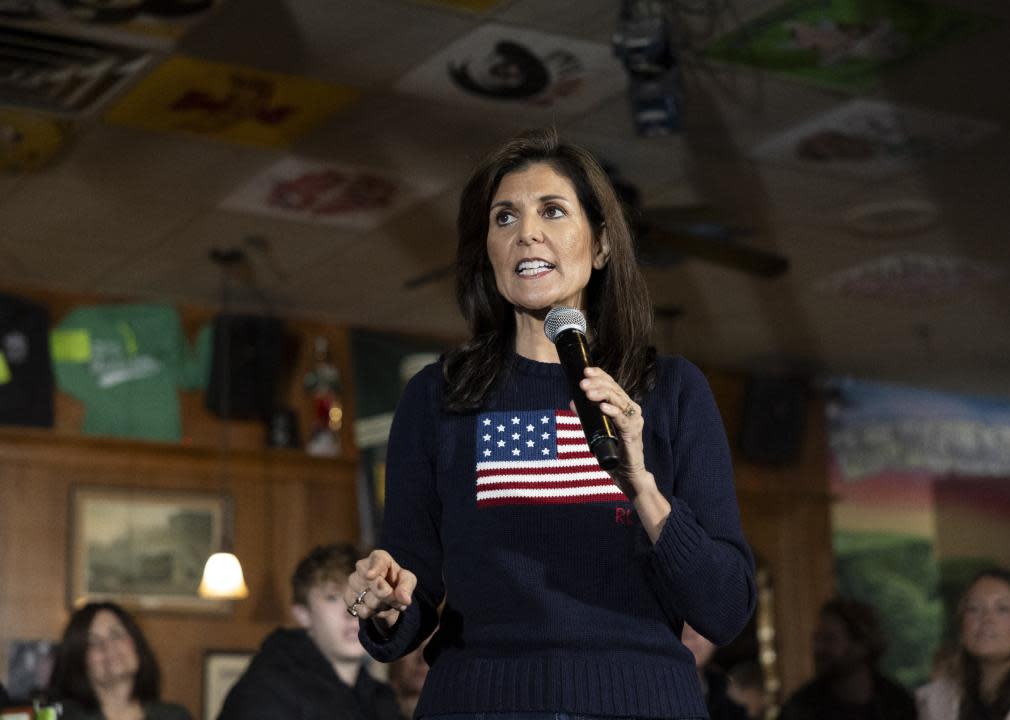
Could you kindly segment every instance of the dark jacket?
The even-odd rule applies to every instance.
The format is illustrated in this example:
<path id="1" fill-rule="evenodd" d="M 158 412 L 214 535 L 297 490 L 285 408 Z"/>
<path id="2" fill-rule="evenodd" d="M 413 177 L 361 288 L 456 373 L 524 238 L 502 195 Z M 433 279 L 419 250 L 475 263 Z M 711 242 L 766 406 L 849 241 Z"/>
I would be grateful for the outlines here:
<path id="1" fill-rule="evenodd" d="M 228 694 L 217 720 L 401 720 L 396 699 L 391 687 L 376 681 L 363 668 L 353 689 L 344 683 L 304 630 L 278 629 L 268 636 L 245 672 Z"/>
<path id="2" fill-rule="evenodd" d="M 916 720 L 917 712 L 914 697 L 903 687 L 879 674 L 875 678 L 875 688 L 873 698 L 868 705 L 853 705 L 833 696 L 826 681 L 819 679 L 814 679 L 798 689 L 786 702 L 779 716 L 779 720 L 829 720 L 855 718 L 877 720 Z"/>
<path id="3" fill-rule="evenodd" d="M 1 683 L 0 686 L 0 708 L 3 708 L 9 702 L 9 698 L 5 689 Z"/>

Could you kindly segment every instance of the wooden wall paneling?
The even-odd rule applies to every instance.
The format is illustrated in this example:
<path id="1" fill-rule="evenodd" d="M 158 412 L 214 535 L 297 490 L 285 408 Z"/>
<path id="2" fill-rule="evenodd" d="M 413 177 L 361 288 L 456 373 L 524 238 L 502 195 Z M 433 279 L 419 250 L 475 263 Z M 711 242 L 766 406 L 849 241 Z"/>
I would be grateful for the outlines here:
<path id="1" fill-rule="evenodd" d="M 13 639 L 54 639 L 54 627 L 60 627 L 65 619 L 63 604 L 65 575 L 63 559 L 65 555 L 67 518 L 65 490 L 61 484 L 48 482 L 49 469 L 22 461 L 0 462 L 0 559 L 0 646 L 0 667 L 7 667 L 8 642 Z"/>
<path id="2" fill-rule="evenodd" d="M 820 605 L 830 596 L 832 584 L 831 555 L 821 552 L 811 552 L 811 548 L 822 548 L 829 537 L 828 529 L 822 519 L 823 498 L 795 493 L 756 493 L 745 490 L 740 493 L 745 531 L 755 552 L 770 571 L 775 605 L 776 650 L 783 698 L 809 679 L 813 673 L 811 641 Z"/>
<path id="3" fill-rule="evenodd" d="M 834 577 L 831 541 L 827 438 L 822 402 L 815 399 L 809 403 L 800 454 L 795 462 L 782 465 L 762 465 L 743 461 L 736 451 L 745 394 L 745 378 L 740 375 L 715 371 L 707 371 L 734 454 L 735 480 L 745 534 L 756 556 L 769 567 L 775 602 L 777 669 L 782 686 L 779 697 L 784 698 L 812 676 L 812 636 L 821 604 L 834 592 Z"/>
<path id="4" fill-rule="evenodd" d="M 306 484 L 307 504 L 306 521 L 307 547 L 341 541 L 356 542 L 358 537 L 358 521 L 356 500 L 354 496 L 342 493 L 331 484 L 310 481 Z"/>
<path id="5" fill-rule="evenodd" d="M 353 462 L 314 459 L 292 451 L 237 452 L 233 458 L 227 479 L 221 475 L 220 457 L 215 451 L 110 440 L 53 438 L 40 431 L 5 431 L 0 431 L 0 536 L 3 546 L 0 565 L 0 654 L 5 668 L 7 643 L 13 638 L 58 638 L 69 614 L 66 602 L 70 494 L 73 487 L 83 485 L 138 487 L 144 489 L 185 489 L 227 493 L 234 499 L 235 553 L 241 558 L 252 594 L 224 614 L 139 611 L 135 612 L 162 664 L 165 697 L 185 704 L 195 715 L 199 714 L 203 652 L 208 649 L 256 648 L 270 629 L 287 622 L 287 579 L 295 561 L 325 532 L 328 538 L 354 538 L 356 530 Z M 265 611 L 262 601 L 268 582 L 273 582 L 283 602 Z M 275 539 L 263 531 L 266 518 L 277 519 Z M 271 556 L 276 564 L 271 571 L 266 562 Z"/>
<path id="6" fill-rule="evenodd" d="M 281 581 L 287 577 L 285 573 L 290 563 L 280 548 L 282 535 L 277 528 L 280 518 L 287 512 L 288 498 L 297 494 L 287 491 L 284 485 L 269 480 L 260 483 L 259 515 L 247 519 L 248 523 L 257 530 L 260 543 L 259 554 L 261 561 L 260 574 L 255 580 L 255 589 L 250 585 L 251 620 L 281 625 L 287 622 L 287 591 Z M 289 536 L 296 534 L 288 530 Z"/>
<path id="7" fill-rule="evenodd" d="M 271 572 L 274 598 L 262 600 L 264 603 L 275 602 L 280 610 L 282 621 L 287 624 L 291 621 L 289 609 L 291 600 L 290 578 L 299 559 L 304 556 L 310 546 L 306 530 L 309 504 L 308 495 L 302 488 L 298 493 L 280 492 L 282 485 L 273 483 L 272 506 L 270 516 L 273 525 L 267 530 L 273 536 L 272 554 L 268 556 L 272 564 Z"/>

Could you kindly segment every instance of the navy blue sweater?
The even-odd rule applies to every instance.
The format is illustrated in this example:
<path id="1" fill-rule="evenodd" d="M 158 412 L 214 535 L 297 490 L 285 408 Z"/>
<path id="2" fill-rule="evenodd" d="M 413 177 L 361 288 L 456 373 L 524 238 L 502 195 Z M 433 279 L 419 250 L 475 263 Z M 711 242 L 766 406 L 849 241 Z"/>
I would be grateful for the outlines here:
<path id="1" fill-rule="evenodd" d="M 381 546 L 419 578 L 413 602 L 385 638 L 368 622 L 362 622 L 361 639 L 374 658 L 389 662 L 415 647 L 439 625 L 425 653 L 432 665 L 417 710 L 417 716 L 457 712 L 554 712 L 623 717 L 704 718 L 707 714 L 692 655 L 678 640 L 684 620 L 717 644 L 730 642 L 746 624 L 755 606 L 752 556 L 742 534 L 725 431 L 707 383 L 698 368 L 682 358 L 658 358 L 656 387 L 642 400 L 646 465 L 673 507 L 656 544 L 652 545 L 631 504 L 590 456 L 576 418 L 568 411 L 570 396 L 561 366 L 515 357 L 485 410 L 468 414 L 443 413 L 441 365 L 425 367 L 408 385 L 397 408 L 387 453 L 387 492 Z M 440 620 L 436 609 L 445 597 Z"/>

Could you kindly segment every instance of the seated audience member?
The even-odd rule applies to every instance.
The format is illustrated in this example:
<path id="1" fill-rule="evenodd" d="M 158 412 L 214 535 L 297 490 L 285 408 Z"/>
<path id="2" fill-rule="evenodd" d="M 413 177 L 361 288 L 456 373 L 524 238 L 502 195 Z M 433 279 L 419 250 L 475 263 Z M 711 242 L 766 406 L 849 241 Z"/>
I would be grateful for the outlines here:
<path id="1" fill-rule="evenodd" d="M 969 584 L 958 605 L 959 642 L 953 661 L 948 664 L 940 663 L 936 675 L 932 681 L 917 691 L 920 720 L 1010 720 L 1010 571 L 998 568 L 981 572 Z"/>
<path id="2" fill-rule="evenodd" d="M 108 602 L 88 603 L 72 614 L 57 650 L 50 686 L 51 696 L 63 704 L 63 720 L 190 720 L 190 714 L 180 705 L 160 702 L 160 669 L 154 654 L 134 619 L 118 605 Z"/>
<path id="3" fill-rule="evenodd" d="M 748 720 L 744 708 L 732 701 L 727 694 L 727 678 L 723 672 L 710 663 L 716 648 L 715 644 L 700 634 L 685 622 L 681 638 L 683 643 L 694 655 L 696 667 L 704 694 L 709 715 L 711 720 Z"/>
<path id="4" fill-rule="evenodd" d="M 292 613 L 300 628 L 294 629 L 279 628 L 268 636 L 244 673 L 227 696 L 217 720 L 399 720 L 397 701 L 392 689 L 371 677 L 362 665 L 366 652 L 358 640 L 358 620 L 349 614 L 342 595 L 348 576 L 354 571 L 357 552 L 349 543 L 315 547 L 298 565 L 292 577 L 293 604 Z"/>
<path id="5" fill-rule="evenodd" d="M 755 660 L 748 660 L 734 665 L 727 674 L 728 681 L 727 694 L 732 701 L 745 708 L 748 720 L 761 720 L 765 717 L 767 710 L 767 698 L 764 680 L 764 674 L 759 663 Z"/>
<path id="6" fill-rule="evenodd" d="M 813 641 L 815 678 L 800 688 L 786 701 L 778 720 L 914 720 L 916 713 L 915 701 L 908 691 L 879 672 L 878 664 L 886 649 L 886 643 L 875 610 L 867 604 L 851 599 L 835 599 L 823 605 Z"/>
<path id="7" fill-rule="evenodd" d="M 429 667 L 423 655 L 425 644 L 389 664 L 389 682 L 396 695 L 402 717 L 408 719 L 413 717 Z"/>

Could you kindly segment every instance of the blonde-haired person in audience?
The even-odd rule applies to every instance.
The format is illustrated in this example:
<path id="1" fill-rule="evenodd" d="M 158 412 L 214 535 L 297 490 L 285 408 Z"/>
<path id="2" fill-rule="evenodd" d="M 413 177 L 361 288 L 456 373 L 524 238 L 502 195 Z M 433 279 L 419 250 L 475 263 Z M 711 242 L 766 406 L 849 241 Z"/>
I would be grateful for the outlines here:
<path id="1" fill-rule="evenodd" d="M 946 671 L 942 671 L 928 684 L 917 691 L 920 720 L 1010 720 L 1010 570 L 994 568 L 980 572 L 969 584 L 958 605 L 959 641 L 955 658 Z"/>

